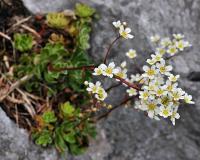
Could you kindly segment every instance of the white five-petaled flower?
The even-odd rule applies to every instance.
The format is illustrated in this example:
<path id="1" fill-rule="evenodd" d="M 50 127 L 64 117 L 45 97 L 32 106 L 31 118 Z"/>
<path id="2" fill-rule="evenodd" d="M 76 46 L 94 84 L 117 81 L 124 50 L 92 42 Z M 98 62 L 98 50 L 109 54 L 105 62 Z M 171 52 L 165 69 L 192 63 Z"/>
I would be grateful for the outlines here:
<path id="1" fill-rule="evenodd" d="M 103 101 L 103 99 L 104 101 L 107 96 L 107 93 L 105 91 L 102 87 L 99 87 L 96 92 L 95 97 L 96 98 L 99 100 Z"/>
<path id="2" fill-rule="evenodd" d="M 137 55 L 136 50 L 132 49 L 131 49 L 126 53 L 126 57 L 127 56 L 132 59 L 136 57 Z"/>
<path id="3" fill-rule="evenodd" d="M 146 62 L 151 65 L 154 65 L 156 63 L 155 59 L 147 59 Z"/>
<path id="4" fill-rule="evenodd" d="M 113 73 L 116 72 L 115 67 L 115 66 L 114 62 L 111 62 L 107 67 L 105 64 L 101 64 L 100 67 L 103 71 L 102 75 L 103 74 L 105 76 L 107 76 L 111 78 L 113 77 Z"/>
<path id="5" fill-rule="evenodd" d="M 170 45 L 167 51 L 167 53 L 168 53 L 173 56 L 174 55 L 178 52 L 177 47 L 174 45 Z"/>
<path id="6" fill-rule="evenodd" d="M 156 43 L 160 40 L 160 36 L 159 35 L 155 35 L 150 37 L 151 41 L 151 42 Z"/>
<path id="7" fill-rule="evenodd" d="M 131 96 L 137 95 L 137 90 L 133 88 L 128 89 L 126 90 L 130 97 Z"/>
<path id="8" fill-rule="evenodd" d="M 170 75 L 170 71 L 172 70 L 172 66 L 170 65 L 166 66 L 165 63 L 165 61 L 163 60 L 161 60 L 160 63 L 156 63 L 156 67 L 160 70 L 159 71 L 161 74 Z"/>
<path id="9" fill-rule="evenodd" d="M 152 54 L 151 56 L 153 60 L 154 59 L 156 62 L 162 61 L 163 59 L 161 54 L 154 54 L 156 55 Z"/>
<path id="10" fill-rule="evenodd" d="M 120 20 L 117 21 L 112 23 L 115 28 L 120 28 L 122 25 Z"/>
<path id="11" fill-rule="evenodd" d="M 185 90 L 184 92 L 181 88 L 177 88 L 172 91 L 172 96 L 175 101 L 177 101 L 181 99 L 184 99 Z"/>
<path id="12" fill-rule="evenodd" d="M 139 91 L 139 95 L 140 93 L 139 97 L 140 99 L 147 100 L 149 98 L 150 94 L 147 90 L 143 91 Z"/>
<path id="13" fill-rule="evenodd" d="M 130 82 L 137 82 L 142 79 L 141 75 L 138 73 L 134 75 L 129 76 L 131 77 Z"/>
<path id="14" fill-rule="evenodd" d="M 126 61 L 123 61 L 120 66 L 123 68 L 126 68 L 127 64 Z"/>
<path id="15" fill-rule="evenodd" d="M 162 57 L 162 55 L 157 53 L 157 54 L 154 55 L 154 54 L 151 55 L 152 59 L 147 59 L 147 61 L 145 61 L 151 65 L 155 64 L 157 62 L 164 60 Z"/>
<path id="16" fill-rule="evenodd" d="M 159 114 L 160 110 L 157 104 L 158 104 L 156 100 L 150 100 L 145 103 L 146 104 L 145 107 L 146 105 L 146 110 L 148 114 L 149 117 L 151 118 L 155 118 L 155 116 Z"/>
<path id="17" fill-rule="evenodd" d="M 162 47 L 166 47 L 170 45 L 171 45 L 172 42 L 171 41 L 169 37 L 168 37 L 161 39 L 161 42 L 160 43 Z"/>
<path id="18" fill-rule="evenodd" d="M 155 54 L 156 53 L 157 54 L 164 55 L 166 52 L 165 48 L 156 48 Z"/>
<path id="19" fill-rule="evenodd" d="M 120 26 L 119 32 L 122 37 L 126 39 L 132 39 L 134 36 L 129 33 L 131 33 L 131 29 L 129 28 L 124 28 L 123 24 L 122 26 Z"/>
<path id="20" fill-rule="evenodd" d="M 160 97 L 161 96 L 165 95 L 166 96 L 167 95 L 167 91 L 162 87 L 157 87 L 155 91 L 156 96 Z"/>
<path id="21" fill-rule="evenodd" d="M 96 84 L 94 84 L 91 82 L 88 83 L 88 86 L 86 90 L 89 92 L 96 93 L 98 89 L 101 85 L 101 82 L 97 81 Z"/>
<path id="22" fill-rule="evenodd" d="M 102 88 L 101 84 L 102 83 L 98 81 L 94 84 L 95 83 L 85 81 L 84 84 L 88 86 L 86 89 L 87 91 L 93 93 L 98 100 L 103 101 L 107 96 L 107 95 L 106 91 Z"/>
<path id="23" fill-rule="evenodd" d="M 189 104 L 194 104 L 194 101 L 192 101 L 192 96 L 187 94 L 186 92 L 184 96 L 184 101 Z"/>
<path id="24" fill-rule="evenodd" d="M 154 77 L 158 72 L 156 69 L 156 66 L 154 65 L 150 67 L 147 66 L 143 66 L 143 70 L 146 72 L 142 75 L 145 77 L 148 77 L 149 79 L 153 79 Z"/>
<path id="25" fill-rule="evenodd" d="M 94 75 L 98 76 L 103 74 L 103 65 L 105 64 L 101 64 L 101 65 L 94 69 L 93 75 Z"/>
<path id="26" fill-rule="evenodd" d="M 180 40 L 184 38 L 184 35 L 179 33 L 177 34 L 173 34 L 173 37 L 178 40 Z"/>
<path id="27" fill-rule="evenodd" d="M 177 89 L 178 83 L 172 83 L 171 81 L 167 80 L 165 85 L 163 86 L 165 90 L 170 91 L 170 92 Z"/>
<path id="28" fill-rule="evenodd" d="M 165 118 L 166 118 L 172 115 L 172 110 L 171 106 L 166 106 L 168 107 L 161 106 L 160 109 L 160 114 L 159 112 L 160 116 L 161 116 Z"/>
<path id="29" fill-rule="evenodd" d="M 170 74 L 168 78 L 171 82 L 176 82 L 180 76 L 181 75 L 176 75 Z"/>
<path id="30" fill-rule="evenodd" d="M 115 67 L 114 74 L 115 75 L 119 77 L 125 79 L 127 78 L 127 69 L 122 69 L 119 67 L 117 67 L 116 69 Z M 118 81 L 117 78 L 116 80 Z"/>
<path id="31" fill-rule="evenodd" d="M 178 112 L 177 114 L 178 106 L 175 106 L 174 108 L 171 116 L 170 119 L 171 120 L 173 125 L 175 125 L 175 120 L 180 118 L 180 116 Z"/>
<path id="32" fill-rule="evenodd" d="M 171 120 L 173 125 L 175 125 L 175 119 L 179 119 L 180 117 L 179 113 L 175 112 L 173 112 L 170 119 Z"/>
<path id="33" fill-rule="evenodd" d="M 175 44 L 177 48 L 181 51 L 183 51 L 185 47 L 184 42 L 183 40 L 179 40 L 178 42 L 177 40 Z"/>

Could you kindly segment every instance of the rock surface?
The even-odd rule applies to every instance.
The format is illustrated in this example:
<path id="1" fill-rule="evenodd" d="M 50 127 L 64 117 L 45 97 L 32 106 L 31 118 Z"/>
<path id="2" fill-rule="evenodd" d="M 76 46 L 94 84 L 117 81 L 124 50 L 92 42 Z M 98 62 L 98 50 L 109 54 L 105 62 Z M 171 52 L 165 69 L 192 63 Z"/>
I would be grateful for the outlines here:
<path id="1" fill-rule="evenodd" d="M 200 0 L 154 0 L 105 0 L 99 1 L 93 0 L 83 0 L 80 2 L 85 2 L 95 7 L 101 15 L 101 19 L 94 25 L 94 32 L 91 39 L 92 45 L 90 52 L 91 56 L 98 62 L 101 60 L 108 44 L 115 36 L 111 23 L 113 20 L 120 19 L 126 21 L 132 29 L 135 36 L 134 40 L 120 41 L 112 51 L 110 59 L 119 63 L 126 59 L 125 53 L 129 48 L 133 48 L 138 51 L 137 64 L 143 65 L 146 57 L 149 57 L 149 53 L 153 50 L 148 38 L 152 35 L 156 33 L 162 36 L 168 36 L 173 33 L 184 33 L 186 37 L 193 45 L 192 49 L 173 59 L 171 62 L 174 66 L 174 72 L 180 74 L 182 78 L 180 82 L 181 86 L 187 91 L 194 96 L 196 105 L 185 105 L 180 108 L 181 119 L 177 121 L 176 126 L 172 126 L 170 122 L 162 120 L 158 122 L 145 117 L 142 112 L 138 112 L 132 108 L 120 108 L 111 114 L 107 120 L 102 121 L 99 125 L 99 136 L 97 140 L 92 143 L 88 151 L 85 155 L 78 157 L 69 157 L 70 160 L 161 160 L 196 160 L 200 159 L 200 93 L 200 78 L 194 81 L 190 81 L 188 77 L 192 71 L 194 73 L 200 71 L 200 54 L 199 50 L 200 42 Z M 50 150 L 44 151 L 35 146 L 28 141 L 28 136 L 24 130 L 19 129 L 7 118 L 2 110 L 0 110 L 0 159 L 5 160 L 12 160 L 21 159 L 25 160 L 40 159 L 54 160 L 58 158 L 54 150 Z M 41 12 L 45 12 L 61 10 L 70 8 L 75 5 L 76 0 L 23 0 L 28 9 L 34 13 Z M 115 90 L 111 98 L 114 104 L 121 98 L 120 90 Z M 109 86 L 110 81 L 105 80 L 105 86 Z M 131 62 L 129 67 L 134 66 Z"/>

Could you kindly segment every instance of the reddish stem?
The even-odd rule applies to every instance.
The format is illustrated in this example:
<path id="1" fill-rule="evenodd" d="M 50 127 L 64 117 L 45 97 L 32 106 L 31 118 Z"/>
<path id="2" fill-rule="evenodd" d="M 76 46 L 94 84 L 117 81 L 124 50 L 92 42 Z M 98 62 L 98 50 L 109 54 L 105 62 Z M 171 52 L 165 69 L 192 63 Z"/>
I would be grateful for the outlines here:
<path id="1" fill-rule="evenodd" d="M 121 36 L 120 35 L 115 39 L 114 40 L 109 46 L 104 59 L 103 63 L 106 64 L 107 59 L 111 49 L 114 44 Z"/>
<path id="2" fill-rule="evenodd" d="M 50 71 L 58 72 L 68 70 L 88 70 L 92 71 L 96 68 L 95 67 L 94 65 L 85 66 L 75 67 L 70 67 L 58 68 L 54 68 L 51 63 L 50 65 L 49 63 L 48 68 Z M 129 82 L 124 79 L 117 76 L 114 76 L 115 79 L 117 79 L 122 83 L 126 84 L 128 87 L 133 88 L 137 90 L 141 90 L 141 88 L 136 85 L 137 84 L 131 83 Z"/>
<path id="3" fill-rule="evenodd" d="M 69 70 L 89 70 L 93 71 L 95 68 L 95 66 L 93 65 L 86 66 L 74 67 L 68 67 L 58 68 L 54 68 L 52 64 L 49 64 L 48 67 L 49 71 L 59 72 Z"/>
<path id="4" fill-rule="evenodd" d="M 103 114 L 95 119 L 94 122 L 96 122 L 104 118 L 108 117 L 108 116 L 112 111 L 125 104 L 129 101 L 133 99 L 135 97 L 133 96 L 131 97 L 125 97 L 123 101 L 119 104 L 110 109 L 109 111 Z"/>
<path id="5" fill-rule="evenodd" d="M 106 92 L 108 92 L 114 88 L 118 87 L 119 86 L 123 84 L 121 82 L 117 84 L 115 84 L 106 89 Z"/>
<path id="6" fill-rule="evenodd" d="M 119 80 L 121 82 L 127 85 L 128 87 L 133 88 L 137 90 L 141 90 L 141 88 L 136 85 L 137 84 L 131 83 L 129 82 L 124 79 L 117 76 L 114 76 L 114 78 Z"/>

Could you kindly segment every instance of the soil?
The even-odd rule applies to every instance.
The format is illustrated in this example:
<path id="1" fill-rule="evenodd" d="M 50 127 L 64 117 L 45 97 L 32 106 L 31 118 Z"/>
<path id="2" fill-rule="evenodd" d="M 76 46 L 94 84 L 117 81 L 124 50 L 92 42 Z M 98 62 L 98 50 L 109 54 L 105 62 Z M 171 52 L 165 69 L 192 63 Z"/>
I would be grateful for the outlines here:
<path id="1" fill-rule="evenodd" d="M 27 9 L 23 6 L 23 3 L 19 0 L 1 0 L 0 5 L 0 30 L 2 30 L 6 28 L 6 26 L 7 28 L 9 23 L 10 25 L 10 21 L 13 17 L 14 16 L 26 16 L 30 14 Z"/>

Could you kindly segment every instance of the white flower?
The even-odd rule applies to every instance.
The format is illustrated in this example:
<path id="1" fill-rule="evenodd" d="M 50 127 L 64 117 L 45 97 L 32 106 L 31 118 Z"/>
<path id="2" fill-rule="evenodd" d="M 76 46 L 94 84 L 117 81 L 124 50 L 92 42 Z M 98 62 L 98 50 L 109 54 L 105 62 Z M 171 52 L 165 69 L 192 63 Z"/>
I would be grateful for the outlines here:
<path id="1" fill-rule="evenodd" d="M 154 101 L 147 101 L 146 106 L 146 110 L 147 108 L 146 112 L 147 110 L 148 115 L 150 118 L 154 118 L 155 116 L 159 114 L 160 110 L 158 106 L 156 105 L 158 104 L 156 100 L 152 100 Z"/>
<path id="2" fill-rule="evenodd" d="M 184 35 L 179 33 L 177 34 L 173 34 L 173 37 L 178 40 L 180 40 L 184 38 Z"/>
<path id="3" fill-rule="evenodd" d="M 102 68 L 103 64 L 101 64 L 101 65 L 94 69 L 94 71 L 93 75 L 97 75 L 98 76 L 103 74 L 103 68 L 102 70 L 103 66 Z"/>
<path id="4" fill-rule="evenodd" d="M 145 86 L 141 87 L 145 89 L 145 90 L 154 91 L 157 89 L 157 86 L 156 86 L 154 81 L 150 81 L 147 86 Z"/>
<path id="5" fill-rule="evenodd" d="M 134 75 L 129 76 L 131 77 L 130 82 L 137 82 L 142 79 L 141 75 L 138 73 Z"/>
<path id="6" fill-rule="evenodd" d="M 117 76 L 123 79 L 126 79 L 127 77 L 127 69 L 122 69 L 119 67 L 117 67 L 114 71 L 113 73 Z"/>
<path id="7" fill-rule="evenodd" d="M 126 61 L 123 61 L 121 64 L 122 69 L 123 68 L 126 68 L 127 64 Z"/>
<path id="8" fill-rule="evenodd" d="M 184 96 L 184 101 L 189 104 L 194 104 L 194 101 L 192 101 L 192 96 L 187 94 L 186 92 Z"/>
<path id="9" fill-rule="evenodd" d="M 160 43 L 163 47 L 167 47 L 168 46 L 172 43 L 170 39 L 167 37 L 165 38 L 163 38 Z"/>
<path id="10" fill-rule="evenodd" d="M 148 99 L 150 95 L 148 91 L 146 90 L 144 91 L 139 91 L 139 98 L 145 100 L 147 100 Z"/>
<path id="11" fill-rule="evenodd" d="M 181 88 L 177 88 L 172 91 L 172 96 L 175 101 L 177 101 L 181 99 L 184 99 L 184 95 L 185 93 Z"/>
<path id="12" fill-rule="evenodd" d="M 166 118 L 172 115 L 172 111 L 171 106 L 166 106 L 168 107 L 161 106 L 160 109 L 160 114 L 159 115 L 165 118 Z"/>
<path id="13" fill-rule="evenodd" d="M 180 117 L 179 113 L 177 113 L 177 111 L 178 107 L 175 111 L 173 111 L 171 116 L 170 119 L 171 120 L 173 125 L 175 125 L 175 119 L 179 119 Z"/>
<path id="14" fill-rule="evenodd" d="M 152 54 L 151 56 L 154 61 L 158 62 L 163 60 L 163 59 L 161 54 L 155 54 L 157 55 Z"/>
<path id="15" fill-rule="evenodd" d="M 136 100 L 134 106 L 135 109 L 138 109 L 143 110 L 141 109 L 142 107 L 141 102 L 142 101 Z"/>
<path id="16" fill-rule="evenodd" d="M 156 43 L 160 40 L 160 36 L 159 35 L 155 35 L 150 37 L 151 41 L 151 42 Z"/>
<path id="17" fill-rule="evenodd" d="M 133 88 L 128 89 L 126 90 L 130 97 L 131 96 L 137 95 L 137 90 Z"/>
<path id="18" fill-rule="evenodd" d="M 176 82 L 180 76 L 181 75 L 176 75 L 176 76 L 172 74 L 170 74 L 168 78 L 171 82 Z"/>
<path id="19" fill-rule="evenodd" d="M 157 97 L 158 95 L 159 97 L 165 95 L 167 95 L 167 91 L 163 89 L 165 88 L 162 87 L 157 87 L 155 91 Z"/>
<path id="20" fill-rule="evenodd" d="M 184 41 L 182 40 L 178 41 L 175 43 L 175 44 L 177 48 L 181 51 L 183 51 L 185 47 Z"/>
<path id="21" fill-rule="evenodd" d="M 117 21 L 112 23 L 115 28 L 120 28 L 121 25 L 122 27 L 121 21 L 119 20 Z"/>
<path id="22" fill-rule="evenodd" d="M 85 83 L 89 86 L 86 88 L 87 91 L 93 93 L 96 99 L 97 98 L 99 100 L 103 101 L 107 96 L 107 94 L 105 90 L 101 87 L 101 82 L 97 81 L 96 84 L 94 84 L 91 82 L 88 83 L 88 82 Z"/>
<path id="23" fill-rule="evenodd" d="M 167 51 L 167 53 L 168 53 L 173 56 L 174 55 L 178 52 L 178 51 L 175 45 L 171 45 L 171 47 L 170 45 Z"/>
<path id="24" fill-rule="evenodd" d="M 147 61 L 145 61 L 151 65 L 155 64 L 155 63 L 163 60 L 165 59 L 163 59 L 161 54 L 154 54 L 156 55 L 153 54 L 151 55 L 152 59 L 147 59 Z"/>
<path id="25" fill-rule="evenodd" d="M 136 57 L 137 55 L 136 50 L 131 49 L 126 53 L 126 57 L 127 56 L 132 59 Z"/>
<path id="26" fill-rule="evenodd" d="M 145 77 L 149 77 L 147 78 L 153 79 L 154 77 L 158 72 L 156 69 L 155 65 L 154 65 L 150 67 L 146 66 L 143 66 L 143 70 L 146 72 L 142 75 Z"/>
<path id="27" fill-rule="evenodd" d="M 102 101 L 105 100 L 106 96 L 107 98 L 107 94 L 103 88 L 99 87 L 97 90 L 96 95 L 95 93 L 95 98 L 97 98 L 97 99 Z"/>
<path id="28" fill-rule="evenodd" d="M 147 59 L 146 62 L 151 65 L 154 65 L 156 62 L 156 60 L 154 59 Z"/>
<path id="29" fill-rule="evenodd" d="M 170 75 L 170 71 L 172 70 L 172 66 L 168 65 L 168 66 L 165 65 L 165 61 L 163 60 L 161 60 L 161 62 L 156 64 L 156 66 L 159 70 L 159 71 L 161 74 Z"/>
<path id="30" fill-rule="evenodd" d="M 86 90 L 89 92 L 96 93 L 100 86 L 101 86 L 101 82 L 97 81 L 96 84 L 94 84 L 91 82 L 89 82 L 88 87 Z"/>
<path id="31" fill-rule="evenodd" d="M 163 55 L 167 52 L 166 51 L 164 48 L 156 48 L 156 52 L 154 53 L 158 54 Z"/>
<path id="32" fill-rule="evenodd" d="M 164 84 L 164 79 L 162 75 L 160 74 L 159 73 L 156 77 L 155 75 L 154 82 L 156 86 L 160 86 L 160 85 Z"/>
<path id="33" fill-rule="evenodd" d="M 105 64 L 101 64 L 100 67 L 103 71 L 102 75 L 103 74 L 105 76 L 107 76 L 111 78 L 113 77 L 113 73 L 115 70 L 115 66 L 114 62 L 111 62 L 107 67 Z"/>
<path id="34" fill-rule="evenodd" d="M 158 100 L 160 104 L 166 107 L 168 106 L 172 106 L 173 105 L 172 100 L 169 96 L 165 95 L 167 96 L 163 96 L 160 98 Z"/>
<path id="35" fill-rule="evenodd" d="M 178 85 L 178 83 L 172 83 L 171 81 L 167 80 L 165 85 L 163 86 L 165 90 L 166 88 L 167 91 L 171 91 L 176 90 L 176 89 Z"/>
<path id="36" fill-rule="evenodd" d="M 134 36 L 130 34 L 131 30 L 130 28 L 124 28 L 124 26 L 120 26 L 120 28 L 119 32 L 122 37 L 126 39 L 132 39 Z"/>

